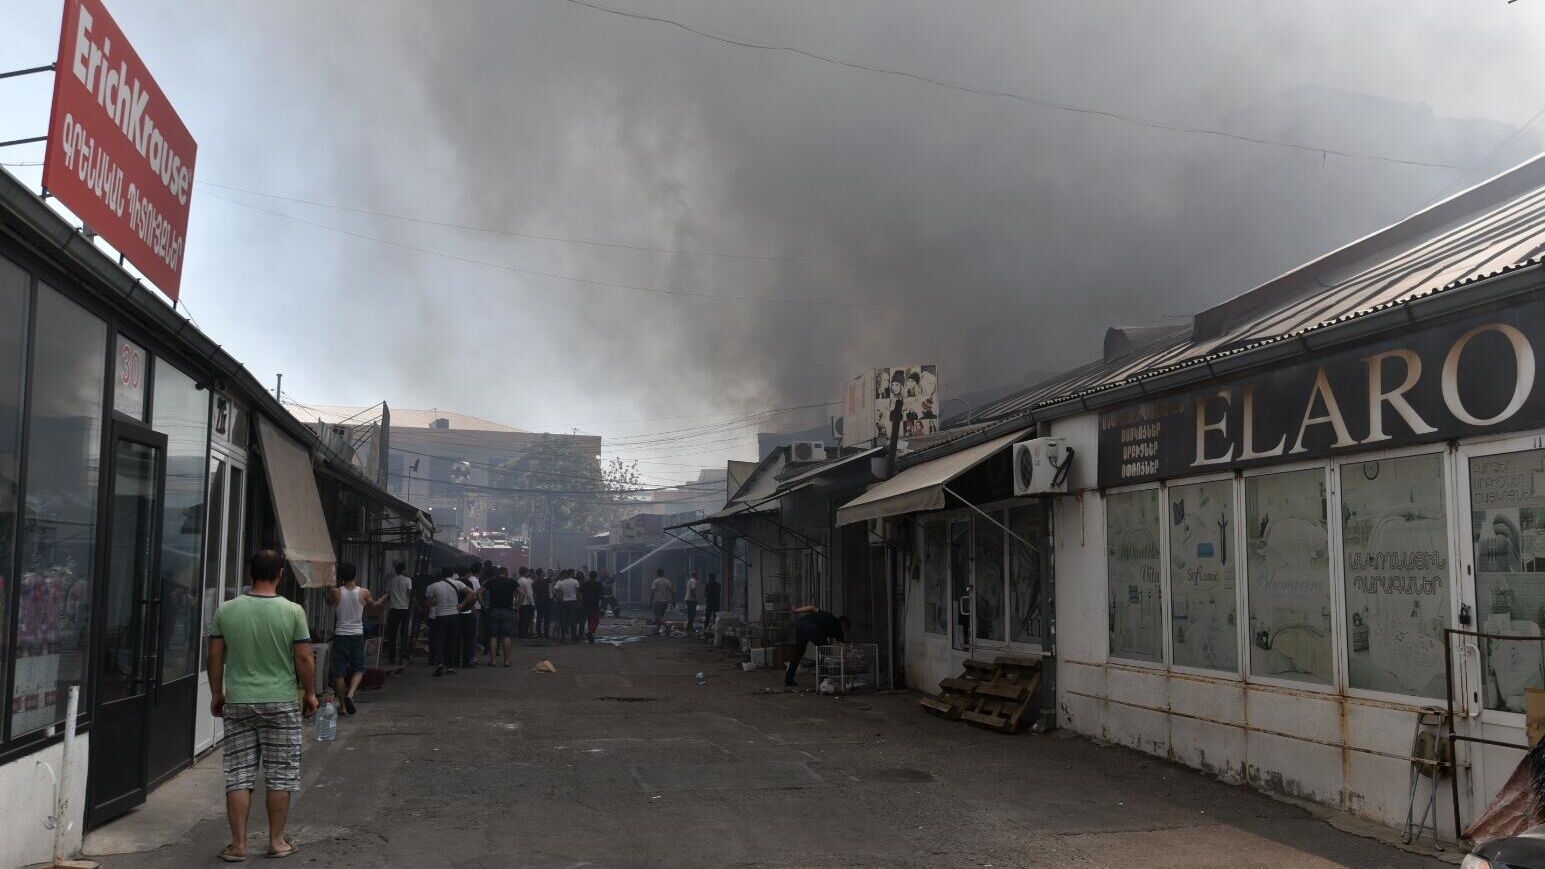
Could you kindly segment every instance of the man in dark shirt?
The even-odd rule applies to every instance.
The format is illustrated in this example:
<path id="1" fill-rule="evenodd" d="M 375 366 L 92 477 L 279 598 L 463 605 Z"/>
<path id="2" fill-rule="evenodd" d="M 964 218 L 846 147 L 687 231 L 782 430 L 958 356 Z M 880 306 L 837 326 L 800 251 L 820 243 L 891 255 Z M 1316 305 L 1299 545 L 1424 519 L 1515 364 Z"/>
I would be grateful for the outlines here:
<path id="1" fill-rule="evenodd" d="M 485 644 L 488 667 L 494 665 L 497 650 L 502 654 L 504 667 L 511 667 L 511 653 L 515 628 L 515 610 L 518 585 L 509 575 L 508 567 L 499 567 L 496 576 L 483 584 L 482 593 L 489 628 Z"/>
<path id="2" fill-rule="evenodd" d="M 846 616 L 837 617 L 812 605 L 794 609 L 793 614 L 801 616 L 795 623 L 795 649 L 787 670 L 785 686 L 797 687 L 795 679 L 798 669 L 807 647 L 812 644 L 819 646 L 844 641 L 846 629 L 851 625 Z"/>
<path id="3" fill-rule="evenodd" d="M 708 629 L 712 630 L 715 617 L 720 608 L 722 587 L 715 574 L 710 573 L 705 589 L 705 603 L 704 626 Z"/>
<path id="4" fill-rule="evenodd" d="M 587 641 L 593 644 L 602 613 L 602 605 L 605 594 L 604 588 L 599 579 L 596 571 L 590 571 L 587 578 L 582 581 L 579 588 L 581 611 L 586 619 L 587 629 Z"/>

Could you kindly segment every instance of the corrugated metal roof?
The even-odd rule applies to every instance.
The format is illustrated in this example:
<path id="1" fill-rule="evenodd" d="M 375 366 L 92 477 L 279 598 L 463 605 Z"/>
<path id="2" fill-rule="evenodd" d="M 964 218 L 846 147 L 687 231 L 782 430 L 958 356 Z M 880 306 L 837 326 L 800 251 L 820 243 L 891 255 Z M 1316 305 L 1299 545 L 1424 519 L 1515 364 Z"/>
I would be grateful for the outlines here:
<path id="1" fill-rule="evenodd" d="M 1482 279 L 1541 262 L 1545 251 L 1545 157 L 1538 158 L 1291 272 L 1197 317 L 1195 328 L 1153 342 L 1120 359 L 1095 361 L 981 409 L 975 419 L 1002 419 L 1184 367 L 1243 352 L 1439 292 L 1455 290 Z M 1264 292 L 1276 297 L 1275 305 L 1256 297 Z M 1212 337 L 1196 338 L 1202 331 L 1217 331 Z M 1519 193 L 1520 182 L 1531 185 Z"/>

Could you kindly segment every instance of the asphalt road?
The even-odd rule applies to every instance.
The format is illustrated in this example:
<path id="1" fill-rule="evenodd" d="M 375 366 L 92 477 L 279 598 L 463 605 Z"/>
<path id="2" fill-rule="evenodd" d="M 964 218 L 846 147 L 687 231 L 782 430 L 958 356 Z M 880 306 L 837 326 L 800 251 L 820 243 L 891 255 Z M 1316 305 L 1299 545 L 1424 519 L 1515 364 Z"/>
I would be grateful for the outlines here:
<path id="1" fill-rule="evenodd" d="M 652 638 L 626 645 L 520 647 L 515 668 L 467 670 L 453 677 L 431 678 L 421 666 L 369 695 L 334 743 L 308 743 L 291 829 L 302 850 L 288 865 L 361 866 L 681 867 L 1350 866 L 1430 867 L 1443 864 L 1333 829 L 1304 810 L 1144 755 L 1067 736 L 1001 735 L 924 715 L 909 693 L 834 698 L 782 691 L 774 671 L 740 672 L 735 659 L 688 640 Z M 95 857 L 108 867 L 209 866 L 225 841 L 216 752 L 186 776 L 206 780 L 200 796 L 174 782 L 152 797 L 152 805 L 103 829 L 130 835 L 172 818 L 177 829 L 130 854 Z M 254 808 L 252 851 L 261 855 L 262 810 Z M 530 667 L 546 657 L 558 673 L 535 674 Z"/>

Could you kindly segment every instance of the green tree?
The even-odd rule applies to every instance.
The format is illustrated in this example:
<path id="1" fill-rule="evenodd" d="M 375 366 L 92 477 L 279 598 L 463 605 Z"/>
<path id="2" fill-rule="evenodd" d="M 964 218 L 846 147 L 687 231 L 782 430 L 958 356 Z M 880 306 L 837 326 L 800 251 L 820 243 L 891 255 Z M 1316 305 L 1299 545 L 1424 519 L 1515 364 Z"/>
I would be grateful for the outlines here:
<path id="1" fill-rule="evenodd" d="M 590 533 L 602 532 L 629 510 L 632 493 L 638 489 L 640 477 L 636 464 L 613 458 L 603 466 L 599 457 L 578 452 L 568 439 L 545 434 L 518 457 L 502 465 L 493 474 L 493 499 L 490 526 L 498 527 Z"/>

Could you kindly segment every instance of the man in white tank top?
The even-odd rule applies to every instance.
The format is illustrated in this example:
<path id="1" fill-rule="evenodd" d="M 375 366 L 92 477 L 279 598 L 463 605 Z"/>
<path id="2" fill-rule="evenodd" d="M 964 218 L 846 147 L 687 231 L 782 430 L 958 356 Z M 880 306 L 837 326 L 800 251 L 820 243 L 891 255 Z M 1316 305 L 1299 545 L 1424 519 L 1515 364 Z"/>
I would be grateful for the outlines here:
<path id="1" fill-rule="evenodd" d="M 386 604 L 387 598 L 375 599 L 369 591 L 356 585 L 356 567 L 350 562 L 340 562 L 337 566 L 337 575 L 340 585 L 328 590 L 328 603 L 336 609 L 336 620 L 330 655 L 334 689 L 346 713 L 352 716 L 357 710 L 353 700 L 365 673 L 364 630 L 364 612 L 366 608 L 378 609 Z"/>

